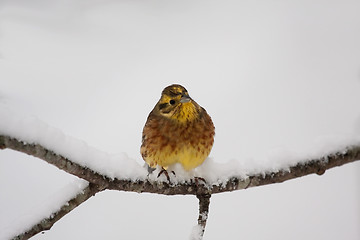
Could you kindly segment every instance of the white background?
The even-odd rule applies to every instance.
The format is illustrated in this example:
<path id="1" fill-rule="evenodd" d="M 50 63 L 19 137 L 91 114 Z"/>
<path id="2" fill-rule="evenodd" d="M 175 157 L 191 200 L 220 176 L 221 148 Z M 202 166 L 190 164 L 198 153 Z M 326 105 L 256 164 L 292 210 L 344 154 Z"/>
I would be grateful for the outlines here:
<path id="1" fill-rule="evenodd" d="M 209 112 L 216 127 L 215 145 L 210 155 L 216 162 L 236 161 L 261 165 L 294 151 L 305 155 L 309 149 L 320 148 L 324 139 L 339 139 L 360 135 L 360 1 L 313 1 L 90 1 L 4 1 L 0 1 L 0 101 L 38 118 L 70 135 L 80 139 L 101 150 L 114 154 L 123 152 L 140 163 L 141 132 L 147 116 L 159 98 L 163 88 L 172 83 L 179 83 L 185 86 L 193 98 Z M 356 162 L 328 171 L 321 177 L 313 175 L 283 183 L 234 192 L 214 195 L 211 199 L 210 213 L 204 239 L 337 239 L 360 240 L 360 163 Z M 37 235 L 35 239 L 188 239 L 197 218 L 197 199 L 193 196 L 167 196 L 106 191 L 97 195 L 57 222 L 49 232 Z M 40 160 L 7 150 L 0 151 L 0 231 L 5 239 L 26 223 L 29 213 L 49 205 L 59 192 L 76 178 Z"/>

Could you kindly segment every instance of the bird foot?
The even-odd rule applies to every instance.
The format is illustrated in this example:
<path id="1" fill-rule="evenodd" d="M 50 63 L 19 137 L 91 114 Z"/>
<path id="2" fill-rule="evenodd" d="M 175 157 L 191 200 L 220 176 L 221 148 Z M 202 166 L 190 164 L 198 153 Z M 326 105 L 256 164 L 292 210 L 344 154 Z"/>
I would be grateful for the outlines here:
<path id="1" fill-rule="evenodd" d="M 207 184 L 205 179 L 201 177 L 194 177 L 194 181 L 197 187 L 198 185 L 199 187 L 199 182 L 201 181 L 206 185 Z M 192 183 L 192 178 L 191 181 Z"/>
<path id="2" fill-rule="evenodd" d="M 170 177 L 168 172 L 163 167 L 162 170 L 158 173 L 157 178 L 158 178 L 162 175 L 160 174 L 165 174 L 166 177 L 169 183 L 170 183 Z M 171 172 L 175 177 L 176 175 L 174 171 L 171 171 Z"/>

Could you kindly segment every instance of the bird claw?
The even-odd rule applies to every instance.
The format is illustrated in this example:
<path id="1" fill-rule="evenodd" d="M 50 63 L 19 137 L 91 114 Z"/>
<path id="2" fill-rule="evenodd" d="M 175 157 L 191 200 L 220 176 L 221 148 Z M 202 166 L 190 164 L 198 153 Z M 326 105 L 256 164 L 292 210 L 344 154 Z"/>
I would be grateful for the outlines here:
<path id="1" fill-rule="evenodd" d="M 162 170 L 158 173 L 157 178 L 158 178 L 162 175 L 160 174 L 165 174 L 166 177 L 169 183 L 170 183 L 170 177 L 168 172 L 163 167 Z M 174 171 L 171 171 L 171 172 L 175 177 L 176 175 Z"/>
<path id="2" fill-rule="evenodd" d="M 205 179 L 201 177 L 194 177 L 194 181 L 197 187 L 198 186 L 200 185 L 199 182 L 200 181 L 202 181 L 206 186 L 207 183 Z M 193 181 L 191 178 L 191 183 Z"/>

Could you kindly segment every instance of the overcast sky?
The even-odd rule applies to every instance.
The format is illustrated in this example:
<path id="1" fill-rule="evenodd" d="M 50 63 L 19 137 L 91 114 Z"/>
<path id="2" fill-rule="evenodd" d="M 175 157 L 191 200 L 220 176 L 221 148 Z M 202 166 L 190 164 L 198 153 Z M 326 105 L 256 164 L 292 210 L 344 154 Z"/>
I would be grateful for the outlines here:
<path id="1" fill-rule="evenodd" d="M 327 144 L 360 135 L 360 1 L 352 1 L 107 1 L 4 1 L 0 1 L 0 101 L 17 110 L 36 117 L 72 136 L 83 140 L 91 146 L 110 153 L 125 153 L 140 163 L 141 132 L 147 116 L 159 98 L 163 88 L 173 83 L 179 83 L 186 87 L 190 94 L 211 116 L 216 127 L 215 143 L 210 157 L 219 162 L 235 160 L 245 165 L 259 165 L 293 153 L 304 155 Z M 279 184 L 212 196 L 206 239 L 336 239 L 360 240 L 360 163 L 353 163 L 328 171 L 322 177 L 310 176 Z M 197 199 L 192 196 L 178 196 L 174 197 L 108 191 L 97 195 L 60 221 L 49 231 L 33 239 L 187 239 L 197 219 Z M 0 152 L 0 232 L 14 231 L 23 224 L 30 209 L 40 208 L 75 178 L 37 159 L 7 150 Z"/>

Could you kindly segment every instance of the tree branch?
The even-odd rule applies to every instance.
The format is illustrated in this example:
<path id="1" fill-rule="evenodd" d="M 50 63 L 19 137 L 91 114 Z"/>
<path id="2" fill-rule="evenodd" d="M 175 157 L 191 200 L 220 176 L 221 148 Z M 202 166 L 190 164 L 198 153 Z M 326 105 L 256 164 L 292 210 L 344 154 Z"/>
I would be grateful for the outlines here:
<path id="1" fill-rule="evenodd" d="M 6 136 L 0 136 L 0 149 L 8 148 L 14 150 L 25 153 L 32 156 L 42 159 L 48 163 L 53 165 L 64 171 L 83 179 L 94 184 L 101 186 L 106 187 L 111 180 L 111 179 L 106 176 L 101 175 L 90 169 L 73 162 L 70 160 L 45 148 L 38 144 L 28 144 L 20 140 Z"/>
<path id="2" fill-rule="evenodd" d="M 91 183 L 87 186 L 87 187 L 73 198 L 64 204 L 58 211 L 54 213 L 49 217 L 40 221 L 39 223 L 35 224 L 32 228 L 21 234 L 11 239 L 14 240 L 23 240 L 28 239 L 33 236 L 43 231 L 50 230 L 51 227 L 59 220 L 64 216 L 70 212 L 84 202 L 97 193 L 103 190 L 104 189 L 98 188 L 100 187 Z"/>
<path id="3" fill-rule="evenodd" d="M 211 194 L 204 194 L 202 195 L 197 195 L 197 197 L 199 200 L 199 210 L 198 225 L 200 228 L 199 240 L 201 240 L 204 234 L 205 229 L 208 216 L 210 201 Z"/>
<path id="4" fill-rule="evenodd" d="M 318 159 L 313 159 L 292 166 L 287 170 L 281 170 L 277 172 L 260 173 L 249 176 L 245 178 L 235 176 L 230 178 L 225 182 L 211 186 L 202 184 L 198 184 L 192 181 L 171 185 L 166 182 L 150 181 L 149 179 L 143 180 L 132 181 L 128 179 L 112 179 L 108 176 L 102 175 L 88 168 L 78 164 L 37 144 L 27 144 L 17 139 L 0 135 L 0 149 L 8 148 L 37 157 L 69 173 L 105 189 L 125 191 L 154 193 L 166 195 L 197 195 L 212 194 L 237 190 L 275 183 L 280 183 L 292 179 L 315 173 L 321 175 L 328 169 L 348 163 L 360 160 L 360 146 L 351 146 L 340 152 L 328 155 Z"/>
<path id="5" fill-rule="evenodd" d="M 280 183 L 292 179 L 315 173 L 321 175 L 328 169 L 348 163 L 360 160 L 360 145 L 349 147 L 343 150 L 323 157 L 318 159 L 312 159 L 304 162 L 298 163 L 286 170 L 282 170 L 275 172 L 260 173 L 251 175 L 246 178 L 235 176 L 222 183 L 212 185 L 206 184 L 200 184 L 195 181 L 190 181 L 174 185 L 166 182 L 154 181 L 147 179 L 134 181 L 127 179 L 113 179 L 107 176 L 99 174 L 93 170 L 78 164 L 38 144 L 27 144 L 20 140 L 6 136 L 0 135 L 0 149 L 7 148 L 28 154 L 41 159 L 71 174 L 90 182 L 89 187 L 69 201 L 69 205 L 65 205 L 57 212 L 50 217 L 41 221 L 30 230 L 14 238 L 15 239 L 26 239 L 44 230 L 48 230 L 55 222 L 92 196 L 96 193 L 105 189 L 125 191 L 154 193 L 168 195 L 196 195 L 199 200 L 199 212 L 198 225 L 201 229 L 199 238 L 202 239 L 204 232 L 208 215 L 210 199 L 211 194 L 226 192 L 275 183 Z"/>

